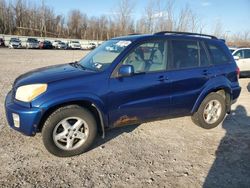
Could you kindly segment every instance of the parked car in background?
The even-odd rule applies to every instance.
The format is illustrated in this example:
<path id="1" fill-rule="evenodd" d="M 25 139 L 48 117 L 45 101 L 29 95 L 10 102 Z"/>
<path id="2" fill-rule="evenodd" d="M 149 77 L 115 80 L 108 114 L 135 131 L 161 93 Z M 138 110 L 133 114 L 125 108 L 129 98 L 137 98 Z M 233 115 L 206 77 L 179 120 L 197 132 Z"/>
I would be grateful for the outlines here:
<path id="1" fill-rule="evenodd" d="M 63 42 L 60 40 L 55 40 L 52 44 L 53 48 L 57 48 L 58 47 L 58 43 Z"/>
<path id="2" fill-rule="evenodd" d="M 45 41 L 41 41 L 39 44 L 39 48 L 42 49 L 52 49 L 53 47 L 51 42 L 46 40 Z"/>
<path id="3" fill-rule="evenodd" d="M 55 48 L 60 49 L 67 49 L 67 44 L 63 42 L 58 42 L 57 47 Z"/>
<path id="4" fill-rule="evenodd" d="M 26 48 L 29 49 L 38 49 L 39 47 L 39 41 L 35 38 L 28 38 L 26 44 Z"/>
<path id="5" fill-rule="evenodd" d="M 90 49 L 95 49 L 97 47 L 95 43 L 89 43 L 90 47 Z"/>
<path id="6" fill-rule="evenodd" d="M 231 106 L 239 97 L 241 90 L 238 80 L 239 70 L 232 55 L 223 41 L 213 36 L 196 33 L 172 32 L 160 32 L 155 34 L 145 35 L 132 35 L 115 38 L 105 42 L 78 62 L 65 64 L 38 69 L 20 76 L 15 81 L 10 92 L 6 95 L 5 106 L 6 116 L 9 124 L 12 128 L 29 136 L 33 136 L 38 132 L 42 132 L 43 142 L 48 151 L 57 156 L 66 157 L 80 154 L 88 150 L 99 131 L 105 137 L 105 131 L 111 128 L 169 118 L 185 116 L 191 116 L 194 123 L 205 129 L 211 129 L 219 125 L 224 119 L 225 115 L 231 111 Z M 107 50 L 109 46 L 113 46 L 111 50 Z"/>
<path id="7" fill-rule="evenodd" d="M 13 49 L 20 48 L 22 47 L 20 39 L 16 38 L 11 38 L 9 42 L 9 43 L 8 47 L 11 48 L 15 48 Z"/>
<path id="8" fill-rule="evenodd" d="M 81 43 L 80 45 L 79 41 L 70 41 L 68 44 L 68 48 L 71 49 L 81 49 Z"/>
<path id="9" fill-rule="evenodd" d="M 96 46 L 94 43 L 88 43 L 86 44 L 87 43 L 81 45 L 81 47 L 82 49 L 87 50 L 91 50 L 97 47 Z"/>
<path id="10" fill-rule="evenodd" d="M 3 39 L 4 38 L 0 38 L 0 47 L 5 47 L 5 43 Z"/>
<path id="11" fill-rule="evenodd" d="M 232 54 L 233 55 L 240 70 L 240 77 L 250 77 L 250 48 L 239 48 L 235 50 Z"/>

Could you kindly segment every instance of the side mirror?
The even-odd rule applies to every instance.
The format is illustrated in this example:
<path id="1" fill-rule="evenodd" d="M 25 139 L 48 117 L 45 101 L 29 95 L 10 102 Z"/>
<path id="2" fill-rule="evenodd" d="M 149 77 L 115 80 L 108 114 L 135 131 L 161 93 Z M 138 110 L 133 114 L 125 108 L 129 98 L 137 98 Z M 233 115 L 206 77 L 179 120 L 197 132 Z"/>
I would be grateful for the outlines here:
<path id="1" fill-rule="evenodd" d="M 240 59 L 240 57 L 238 56 L 232 56 L 234 57 L 234 61 L 235 59 L 236 61 Z"/>
<path id="2" fill-rule="evenodd" d="M 131 65 L 122 65 L 119 69 L 118 76 L 121 77 L 128 77 L 133 75 L 134 73 L 134 67 Z"/>

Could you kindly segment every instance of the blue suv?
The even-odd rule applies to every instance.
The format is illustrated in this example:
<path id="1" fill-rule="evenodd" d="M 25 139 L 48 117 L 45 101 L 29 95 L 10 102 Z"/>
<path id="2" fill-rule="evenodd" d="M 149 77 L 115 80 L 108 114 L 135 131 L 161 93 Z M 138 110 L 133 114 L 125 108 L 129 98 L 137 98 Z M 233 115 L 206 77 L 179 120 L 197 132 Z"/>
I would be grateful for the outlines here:
<path id="1" fill-rule="evenodd" d="M 117 127 L 132 124 L 136 124 L 156 120 L 184 116 L 191 116 L 194 123 L 203 128 L 210 129 L 215 127 L 222 122 L 226 114 L 230 112 L 231 104 L 239 97 L 241 89 L 238 82 L 239 70 L 230 52 L 224 42 L 213 36 L 193 33 L 175 32 L 160 32 L 155 34 L 145 35 L 131 35 L 112 39 L 105 42 L 78 62 L 42 68 L 22 75 L 15 80 L 12 90 L 8 94 L 5 102 L 6 114 L 9 125 L 14 129 L 30 137 L 41 131 L 44 144 L 48 151 L 57 156 L 66 157 L 80 154 L 86 151 L 94 141 L 98 131 L 104 137 L 106 128 Z"/>

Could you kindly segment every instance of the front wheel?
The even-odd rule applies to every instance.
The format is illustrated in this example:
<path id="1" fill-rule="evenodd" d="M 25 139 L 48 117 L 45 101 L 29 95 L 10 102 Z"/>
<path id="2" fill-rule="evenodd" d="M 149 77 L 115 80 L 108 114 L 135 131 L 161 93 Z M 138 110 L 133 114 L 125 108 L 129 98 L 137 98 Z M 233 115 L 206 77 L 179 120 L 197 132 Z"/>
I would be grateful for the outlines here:
<path id="1" fill-rule="evenodd" d="M 221 95 L 217 93 L 210 93 L 203 101 L 200 106 L 197 112 L 194 113 L 192 117 L 192 121 L 197 125 L 201 127 L 206 129 L 210 129 L 214 128 L 220 124 L 223 120 L 226 114 L 226 107 L 225 98 Z"/>
<path id="2" fill-rule="evenodd" d="M 43 128 L 42 133 L 43 142 L 47 150 L 54 155 L 61 157 L 67 157 L 77 155 L 82 153 L 86 151 L 91 145 L 93 143 L 97 133 L 97 127 L 96 122 L 92 114 L 88 110 L 76 105 L 72 105 L 60 108 L 50 115 L 46 121 Z"/>

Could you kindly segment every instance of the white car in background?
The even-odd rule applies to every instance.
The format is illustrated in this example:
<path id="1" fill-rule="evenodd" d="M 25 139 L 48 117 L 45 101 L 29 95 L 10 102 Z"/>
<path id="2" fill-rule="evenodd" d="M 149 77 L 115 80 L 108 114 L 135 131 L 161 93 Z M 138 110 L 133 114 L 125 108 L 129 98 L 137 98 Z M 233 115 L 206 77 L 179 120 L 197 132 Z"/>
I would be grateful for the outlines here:
<path id="1" fill-rule="evenodd" d="M 239 48 L 235 50 L 234 50 L 232 54 L 233 55 L 240 70 L 240 76 L 243 77 L 249 77 L 250 75 L 250 48 Z"/>
<path id="2" fill-rule="evenodd" d="M 57 47 L 55 48 L 60 49 L 67 49 L 67 44 L 63 42 L 58 42 Z"/>
<path id="3" fill-rule="evenodd" d="M 26 48 L 29 49 L 38 49 L 39 47 L 39 40 L 38 42 L 37 38 L 28 38 L 26 42 Z"/>
<path id="4" fill-rule="evenodd" d="M 86 50 L 90 50 L 96 48 L 96 45 L 93 43 L 86 43 L 81 45 L 82 49 Z"/>
<path id="5" fill-rule="evenodd" d="M 53 48 L 58 48 L 58 44 L 62 41 L 60 40 L 55 40 L 52 44 Z"/>
<path id="6" fill-rule="evenodd" d="M 68 48 L 71 49 L 81 49 L 81 43 L 80 45 L 79 41 L 70 41 L 68 44 Z"/>
<path id="7" fill-rule="evenodd" d="M 21 43 L 20 39 L 16 38 L 11 38 L 9 42 L 9 43 L 8 47 L 11 48 L 16 49 L 17 48 L 21 48 L 22 46 L 21 47 Z"/>

